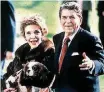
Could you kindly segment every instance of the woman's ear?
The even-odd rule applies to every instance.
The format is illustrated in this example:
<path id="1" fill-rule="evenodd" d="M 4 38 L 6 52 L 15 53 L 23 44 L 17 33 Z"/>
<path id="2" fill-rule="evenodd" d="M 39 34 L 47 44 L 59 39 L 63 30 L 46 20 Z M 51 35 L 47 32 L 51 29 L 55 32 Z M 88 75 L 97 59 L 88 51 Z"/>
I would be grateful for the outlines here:
<path id="1" fill-rule="evenodd" d="M 27 41 L 26 37 L 24 35 L 24 39 Z"/>

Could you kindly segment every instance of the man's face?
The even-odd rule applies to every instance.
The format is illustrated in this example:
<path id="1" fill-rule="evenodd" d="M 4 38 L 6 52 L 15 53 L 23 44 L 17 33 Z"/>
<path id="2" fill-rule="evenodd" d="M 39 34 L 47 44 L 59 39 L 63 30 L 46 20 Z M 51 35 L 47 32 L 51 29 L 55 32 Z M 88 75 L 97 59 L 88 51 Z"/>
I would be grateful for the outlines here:
<path id="1" fill-rule="evenodd" d="M 80 18 L 74 10 L 63 9 L 61 13 L 61 15 L 60 22 L 62 27 L 66 34 L 70 34 L 69 35 L 74 33 L 81 24 L 82 21 L 81 16 Z"/>

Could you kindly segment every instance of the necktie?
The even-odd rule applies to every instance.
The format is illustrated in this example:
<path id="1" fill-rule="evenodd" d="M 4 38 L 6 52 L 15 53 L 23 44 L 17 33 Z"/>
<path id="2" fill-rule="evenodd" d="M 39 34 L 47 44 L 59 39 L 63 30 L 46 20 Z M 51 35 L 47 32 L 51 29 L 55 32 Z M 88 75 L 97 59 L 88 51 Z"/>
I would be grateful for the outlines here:
<path id="1" fill-rule="evenodd" d="M 65 56 L 68 46 L 69 38 L 68 37 L 64 39 L 64 41 L 61 51 L 59 61 L 59 68 L 58 72 L 60 73 L 60 71 L 62 66 L 63 60 Z"/>
<path id="2" fill-rule="evenodd" d="M 48 87 L 46 88 L 40 89 L 39 92 L 49 92 L 49 88 Z"/>

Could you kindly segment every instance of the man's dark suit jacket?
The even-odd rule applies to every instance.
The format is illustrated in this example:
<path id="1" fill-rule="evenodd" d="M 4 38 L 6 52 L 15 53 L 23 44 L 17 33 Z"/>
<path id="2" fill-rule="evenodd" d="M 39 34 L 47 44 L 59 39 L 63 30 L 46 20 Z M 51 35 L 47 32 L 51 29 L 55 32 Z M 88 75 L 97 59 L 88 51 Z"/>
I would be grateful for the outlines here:
<path id="1" fill-rule="evenodd" d="M 14 40 L 15 34 L 15 29 L 16 25 L 15 27 L 15 21 L 14 8 L 12 4 L 8 1 L 1 1 L 1 59 L 2 61 L 5 57 L 5 53 L 6 51 L 10 51 L 13 52 L 14 46 L 14 42 L 15 38 Z"/>
<path id="2" fill-rule="evenodd" d="M 70 44 L 66 53 L 66 55 L 64 59 L 60 74 L 58 74 L 58 61 L 61 49 L 62 43 L 64 36 L 65 33 L 64 32 L 57 34 L 54 37 L 53 35 L 53 40 L 55 47 L 55 69 L 57 76 L 53 86 L 53 88 L 69 88 L 76 90 L 76 92 L 99 92 L 99 82 L 98 75 L 104 74 L 104 53 L 101 42 L 98 38 L 85 30 L 80 28 Z M 79 65 L 80 64 L 82 63 L 82 58 L 83 60 L 82 53 L 85 52 L 90 59 L 94 61 L 95 65 L 95 67 L 92 73 L 87 70 L 80 70 Z M 72 54 L 74 53 L 77 53 L 77 55 Z M 72 90 L 71 92 L 73 92 Z"/>

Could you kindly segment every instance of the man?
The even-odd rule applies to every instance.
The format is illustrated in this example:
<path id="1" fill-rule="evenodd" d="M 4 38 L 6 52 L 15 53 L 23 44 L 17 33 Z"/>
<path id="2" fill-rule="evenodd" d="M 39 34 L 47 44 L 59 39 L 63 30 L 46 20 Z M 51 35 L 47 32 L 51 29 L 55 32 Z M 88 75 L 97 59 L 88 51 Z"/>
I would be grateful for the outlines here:
<path id="1" fill-rule="evenodd" d="M 1 1 L 1 54 L 2 68 L 3 70 L 4 65 L 4 61 L 5 57 L 7 59 L 12 59 L 13 57 L 14 42 L 15 32 L 15 26 L 16 28 L 15 23 L 14 8 L 10 2 L 8 1 Z"/>
<path id="2" fill-rule="evenodd" d="M 100 38 L 102 42 L 104 48 L 104 1 L 100 1 L 100 0 L 98 2 L 97 8 L 99 20 L 98 27 L 99 25 L 99 30 Z"/>
<path id="3" fill-rule="evenodd" d="M 59 16 L 61 25 L 63 29 L 63 32 L 60 33 L 53 36 L 53 40 L 55 47 L 55 63 L 56 79 L 53 85 L 53 91 L 56 92 L 100 92 L 99 87 L 99 82 L 98 75 L 104 74 L 104 53 L 103 48 L 101 42 L 97 37 L 93 35 L 89 32 L 81 28 L 80 26 L 82 22 L 82 14 L 80 9 L 77 3 L 75 2 L 67 2 L 63 4 L 62 4 L 59 11 Z M 64 56 L 65 50 L 66 50 L 65 48 L 63 52 L 62 50 L 64 47 L 64 40 L 67 38 L 71 39 L 70 40 L 68 43 L 68 47 L 65 56 Z M 63 58 L 62 58 L 63 56 L 65 57 Z M 63 60 L 63 61 L 60 60 L 64 59 Z"/>
<path id="4" fill-rule="evenodd" d="M 83 19 L 81 26 L 83 28 L 87 30 L 88 31 L 90 31 L 90 27 L 88 23 L 89 19 L 89 12 L 92 11 L 92 2 L 93 1 L 89 0 L 84 1 L 86 0 L 82 0 L 82 7 L 81 5 L 82 9 L 82 13 Z M 81 0 L 77 0 L 77 2 L 81 2 Z"/>
<path id="5" fill-rule="evenodd" d="M 14 36 L 15 32 L 15 19 L 14 12 L 14 8 L 10 2 L 8 1 L 1 1 L 1 60 L 4 60 L 5 57 L 9 59 L 12 58 L 12 54 L 14 47 L 14 38 L 15 34 Z"/>
<path id="6" fill-rule="evenodd" d="M 14 40 L 15 34 L 15 26 L 16 28 L 15 21 L 14 9 L 13 5 L 8 1 L 1 1 L 1 55 L 0 70 L 0 79 L 2 79 L 4 72 L 3 72 L 5 61 L 6 58 L 8 60 L 13 58 L 13 52 L 14 46 L 14 42 L 15 38 Z M 3 84 L 1 80 L 2 87 L 4 83 Z"/>

